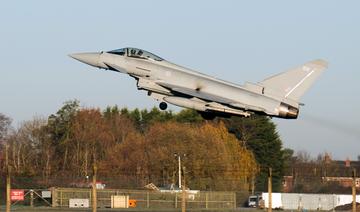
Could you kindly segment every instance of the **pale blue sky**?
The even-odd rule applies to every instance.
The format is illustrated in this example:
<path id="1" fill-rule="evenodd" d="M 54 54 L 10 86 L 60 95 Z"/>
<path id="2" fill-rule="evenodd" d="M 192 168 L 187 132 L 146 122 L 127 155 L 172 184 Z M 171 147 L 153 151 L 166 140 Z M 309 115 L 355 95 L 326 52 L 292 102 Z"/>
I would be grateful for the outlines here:
<path id="1" fill-rule="evenodd" d="M 241 84 L 246 81 L 257 82 L 271 75 L 314 59 L 321 58 L 329 61 L 329 68 L 315 85 L 302 99 L 305 104 L 298 120 L 284 120 L 274 119 L 285 146 L 297 150 L 306 150 L 315 156 L 326 151 L 331 152 L 334 157 L 340 159 L 355 159 L 360 153 L 360 99 L 358 93 L 360 89 L 360 1 L 354 1 L 223 1 L 64 1 L 47 1 L 3 1 L 0 8 L 0 56 L 1 60 L 0 77 L 0 111 L 14 119 L 15 125 L 36 115 L 46 116 L 57 111 L 64 101 L 76 98 L 80 100 L 83 106 L 103 108 L 110 105 L 145 108 L 155 107 L 158 103 L 148 98 L 145 92 L 137 91 L 134 80 L 125 75 L 99 70 L 80 63 L 68 57 L 69 53 L 89 51 L 108 50 L 130 46 L 143 48 L 171 61 L 220 78 Z"/>

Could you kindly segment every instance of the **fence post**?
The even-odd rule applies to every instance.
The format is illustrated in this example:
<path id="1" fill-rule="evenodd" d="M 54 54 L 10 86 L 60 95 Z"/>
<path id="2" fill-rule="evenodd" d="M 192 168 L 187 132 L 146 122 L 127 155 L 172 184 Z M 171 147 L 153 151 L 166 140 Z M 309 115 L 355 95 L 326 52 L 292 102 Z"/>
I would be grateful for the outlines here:
<path id="1" fill-rule="evenodd" d="M 268 179 L 268 212 L 272 212 L 272 168 L 269 168 Z"/>
<path id="2" fill-rule="evenodd" d="M 299 198 L 298 207 L 298 211 L 302 210 L 302 197 L 300 193 Z"/>
<path id="3" fill-rule="evenodd" d="M 185 212 L 186 212 L 186 191 L 185 187 L 186 189 L 185 176 L 185 172 L 186 174 L 185 170 L 185 166 L 184 165 L 183 170 L 184 175 L 183 178 L 182 193 L 182 210 L 180 211 Z"/>
<path id="4" fill-rule="evenodd" d="M 93 202 L 92 197 L 92 189 L 89 189 L 89 204 L 92 205 L 92 200 Z"/>
<path id="5" fill-rule="evenodd" d="M 34 205 L 34 193 L 33 192 L 35 191 L 31 190 L 30 191 L 30 207 L 33 207 Z"/>
<path id="6" fill-rule="evenodd" d="M 354 167 L 353 171 L 353 175 L 352 190 L 352 212 L 356 212 L 356 170 Z"/>
<path id="7" fill-rule="evenodd" d="M 51 187 L 50 189 L 51 193 L 52 207 L 56 207 L 57 205 L 57 196 L 55 187 Z"/>
<path id="8" fill-rule="evenodd" d="M 150 198 L 149 200 L 150 196 L 149 198 L 149 192 L 147 192 L 147 208 L 151 207 L 150 206 Z"/>
<path id="9" fill-rule="evenodd" d="M 208 209 L 208 203 L 209 199 L 208 201 L 209 195 L 207 191 L 205 194 L 205 208 Z"/>
<path id="10" fill-rule="evenodd" d="M 177 194 L 176 192 L 175 194 L 175 208 L 177 208 L 178 201 Z"/>
<path id="11" fill-rule="evenodd" d="M 6 171 L 6 212 L 10 212 L 11 202 L 10 197 L 11 183 L 11 179 L 10 177 L 11 173 L 11 169 L 9 165 L 8 158 L 8 146 L 7 144 L 5 145 L 6 149 L 5 155 Z"/>
<path id="12" fill-rule="evenodd" d="M 92 211 L 95 212 L 97 211 L 97 198 L 96 183 L 97 167 L 95 163 L 94 162 L 93 170 L 93 174 L 92 191 Z"/>
<path id="13" fill-rule="evenodd" d="M 11 172 L 9 165 L 7 168 L 6 183 L 6 212 L 10 212 L 11 202 L 10 198 L 11 184 L 11 180 L 10 176 Z"/>
<path id="14" fill-rule="evenodd" d="M 60 207 L 63 207 L 63 194 L 61 189 L 60 192 Z"/>
<path id="15" fill-rule="evenodd" d="M 234 208 L 235 210 L 237 206 L 236 197 L 236 192 L 234 192 L 233 197 Z"/>

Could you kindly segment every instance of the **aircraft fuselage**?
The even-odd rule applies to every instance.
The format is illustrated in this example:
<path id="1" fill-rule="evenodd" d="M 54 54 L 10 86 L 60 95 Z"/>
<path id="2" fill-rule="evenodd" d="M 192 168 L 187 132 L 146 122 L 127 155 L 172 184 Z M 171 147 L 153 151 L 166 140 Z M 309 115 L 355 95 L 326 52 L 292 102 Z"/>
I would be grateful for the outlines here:
<path id="1" fill-rule="evenodd" d="M 204 113 L 212 113 L 216 115 L 228 115 L 249 116 L 253 113 L 257 113 L 284 118 L 297 118 L 298 114 L 299 103 L 293 99 L 287 98 L 275 89 L 258 84 L 248 83 L 242 86 L 212 77 L 167 61 L 157 56 L 143 50 L 131 48 L 126 48 L 107 52 L 74 54 L 70 56 L 80 61 L 96 67 L 123 73 L 130 75 L 136 79 L 138 88 L 148 91 L 149 96 L 163 103 L 166 102 L 179 106 L 194 109 Z M 166 104 L 161 104 L 160 109 L 166 109 Z"/>

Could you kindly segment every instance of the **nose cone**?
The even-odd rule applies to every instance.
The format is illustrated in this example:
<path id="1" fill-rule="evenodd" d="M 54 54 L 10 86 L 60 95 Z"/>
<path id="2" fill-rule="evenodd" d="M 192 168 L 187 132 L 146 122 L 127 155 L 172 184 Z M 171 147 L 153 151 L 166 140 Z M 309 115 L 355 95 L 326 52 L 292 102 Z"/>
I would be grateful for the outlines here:
<path id="1" fill-rule="evenodd" d="M 69 56 L 79 61 L 87 64 L 92 66 L 99 67 L 100 67 L 100 53 L 76 53 L 74 54 L 70 54 Z"/>

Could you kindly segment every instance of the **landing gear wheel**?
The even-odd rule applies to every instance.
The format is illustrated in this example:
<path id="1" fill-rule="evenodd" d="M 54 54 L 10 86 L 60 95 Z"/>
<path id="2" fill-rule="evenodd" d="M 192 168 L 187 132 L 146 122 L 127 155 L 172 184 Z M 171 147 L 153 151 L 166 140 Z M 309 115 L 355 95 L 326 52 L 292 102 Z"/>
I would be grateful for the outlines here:
<path id="1" fill-rule="evenodd" d="M 167 103 L 163 102 L 162 101 L 159 105 L 159 108 L 162 110 L 166 110 L 167 108 Z"/>

